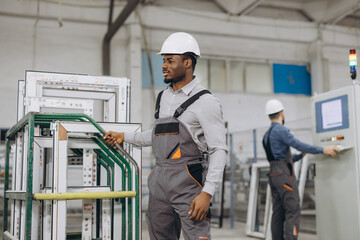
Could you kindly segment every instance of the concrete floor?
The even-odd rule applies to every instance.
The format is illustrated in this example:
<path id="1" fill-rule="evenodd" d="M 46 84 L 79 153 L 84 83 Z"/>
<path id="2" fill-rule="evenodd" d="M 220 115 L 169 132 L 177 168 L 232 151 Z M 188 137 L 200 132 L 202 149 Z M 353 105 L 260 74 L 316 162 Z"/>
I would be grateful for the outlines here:
<path id="1" fill-rule="evenodd" d="M 230 229 L 230 224 L 228 219 L 225 219 L 223 228 L 212 227 L 211 232 L 212 240 L 255 240 L 259 238 L 247 237 L 245 233 L 246 224 L 241 222 L 235 222 L 235 229 Z M 77 232 L 81 231 L 81 225 L 79 222 L 81 218 L 81 213 L 77 216 L 73 215 L 72 217 L 68 219 L 68 225 L 72 225 L 76 228 Z M 298 240 L 319 240 L 315 234 L 304 233 L 300 231 Z M 142 240 L 148 240 L 150 239 L 148 234 L 146 221 L 143 222 Z M 0 231 L 0 239 L 2 239 L 2 231 Z M 2 227 L 2 215 L 0 221 Z M 180 239 L 183 240 L 183 238 Z"/>
<path id="2" fill-rule="evenodd" d="M 234 229 L 230 229 L 230 223 L 229 219 L 224 219 L 223 228 L 212 227 L 211 232 L 212 240 L 257 240 L 258 238 L 247 237 L 245 233 L 246 223 L 242 222 L 235 222 L 235 225 Z M 81 213 L 76 214 L 72 213 L 68 220 L 67 224 L 72 227 L 69 228 L 70 232 L 81 232 Z M 142 240 L 150 240 L 148 233 L 147 227 L 146 214 L 143 214 L 143 218 L 142 225 L 143 228 L 142 233 Z M 318 240 L 316 234 L 304 233 L 300 231 L 298 240 Z M 3 219 L 1 215 L 0 222 L 0 228 L 2 228 L 2 221 Z M 2 231 L 0 231 L 0 239 L 2 239 Z M 182 240 L 184 238 L 179 238 Z"/>
<path id="3" fill-rule="evenodd" d="M 225 220 L 223 228 L 219 228 L 213 227 L 211 228 L 211 232 L 212 240 L 255 240 L 258 238 L 247 237 L 245 233 L 246 225 L 245 223 L 237 222 L 235 224 L 235 228 L 230 230 L 230 226 L 229 221 Z M 298 240 L 318 240 L 317 236 L 313 234 L 304 233 L 300 232 L 299 235 Z M 144 226 L 142 236 L 142 240 L 149 240 L 148 232 L 145 223 Z"/>

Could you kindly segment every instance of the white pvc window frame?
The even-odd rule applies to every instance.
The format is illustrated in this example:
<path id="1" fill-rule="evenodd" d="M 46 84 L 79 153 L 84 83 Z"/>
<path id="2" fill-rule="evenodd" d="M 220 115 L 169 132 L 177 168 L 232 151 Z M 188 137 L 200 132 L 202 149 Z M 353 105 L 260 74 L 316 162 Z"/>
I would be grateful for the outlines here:
<path id="1" fill-rule="evenodd" d="M 256 215 L 258 195 L 259 181 L 260 174 L 260 170 L 264 168 L 269 168 L 269 161 L 260 161 L 262 162 L 253 163 L 252 166 L 250 185 L 249 195 L 248 210 L 247 214 L 246 235 L 248 236 L 260 238 L 264 239 L 266 236 L 268 223 L 270 219 L 271 199 L 270 189 L 268 185 L 267 189 L 264 219 L 264 227 L 263 231 L 256 231 L 255 228 Z"/>
<path id="2" fill-rule="evenodd" d="M 104 101 L 104 115 L 102 121 L 111 122 L 129 122 L 130 114 L 129 115 L 130 97 L 130 80 L 126 78 L 81 75 L 61 73 L 26 71 L 25 85 L 19 82 L 19 105 L 18 108 L 21 109 L 21 98 L 26 101 L 30 101 L 29 98 L 41 98 L 46 97 L 50 98 L 87 99 Z M 23 114 L 29 113 L 29 109 L 27 106 L 23 106 L 24 109 Z M 23 116 L 20 112 L 18 116 L 18 120 Z M 21 97 L 21 92 L 25 96 Z M 20 90 L 21 86 L 24 90 Z"/>

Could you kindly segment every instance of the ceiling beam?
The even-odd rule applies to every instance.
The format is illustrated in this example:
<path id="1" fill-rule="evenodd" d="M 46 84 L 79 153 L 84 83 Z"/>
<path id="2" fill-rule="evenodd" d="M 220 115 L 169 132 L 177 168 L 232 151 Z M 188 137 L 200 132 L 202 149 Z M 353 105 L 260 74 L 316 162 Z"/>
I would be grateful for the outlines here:
<path id="1" fill-rule="evenodd" d="M 269 2 L 265 2 L 261 3 L 261 7 L 272 8 L 281 9 L 285 10 L 296 11 L 298 12 L 306 18 L 309 22 L 313 22 L 315 20 L 304 10 L 304 6 L 303 3 L 299 2 L 279 1 L 273 1 Z"/>
<path id="2" fill-rule="evenodd" d="M 214 0 L 214 2 L 216 2 L 219 8 L 224 9 L 228 14 L 233 15 L 238 15 L 250 7 L 251 7 L 259 1 L 264 1 L 262 0 Z"/>
<path id="3" fill-rule="evenodd" d="M 303 8 L 304 6 L 302 2 L 292 1 L 279 1 L 274 0 L 270 1 L 266 1 L 261 4 L 262 6 L 269 7 L 273 7 L 286 9 L 299 10 L 303 10 Z"/>
<path id="4" fill-rule="evenodd" d="M 356 11 L 360 6 L 360 0 L 341 0 L 343 1 L 335 0 L 317 0 L 304 3 L 304 12 L 306 13 L 318 23 L 325 24 L 335 24 L 350 14 Z"/>
<path id="5" fill-rule="evenodd" d="M 219 3 L 217 0 L 212 0 L 212 1 L 215 5 L 215 6 L 219 8 L 219 10 L 220 10 L 224 13 L 229 14 L 228 10 L 222 5 L 220 4 Z"/>
<path id="6" fill-rule="evenodd" d="M 343 10 L 344 11 L 340 11 L 337 13 L 329 14 L 329 16 L 325 16 L 327 17 L 324 19 L 323 18 L 323 23 L 328 24 L 336 24 L 343 19 L 349 15 L 350 15 L 357 11 L 360 7 L 360 1 L 356 1 L 358 2 L 352 5 L 348 5 L 350 6 L 348 8 Z"/>
<path id="7" fill-rule="evenodd" d="M 110 44 L 111 40 L 121 27 L 129 16 L 135 9 L 140 2 L 140 0 L 128 0 L 126 5 L 118 16 L 116 20 L 112 23 L 112 14 L 113 0 L 111 0 L 110 4 L 109 15 L 108 31 L 106 33 L 103 39 L 102 50 L 102 67 L 103 75 L 110 75 Z"/>
<path id="8" fill-rule="evenodd" d="M 266 0 L 257 0 L 255 1 L 250 5 L 246 8 L 242 10 L 242 11 L 238 13 L 238 16 L 246 15 L 247 14 L 254 10 L 255 8 L 265 1 Z"/>

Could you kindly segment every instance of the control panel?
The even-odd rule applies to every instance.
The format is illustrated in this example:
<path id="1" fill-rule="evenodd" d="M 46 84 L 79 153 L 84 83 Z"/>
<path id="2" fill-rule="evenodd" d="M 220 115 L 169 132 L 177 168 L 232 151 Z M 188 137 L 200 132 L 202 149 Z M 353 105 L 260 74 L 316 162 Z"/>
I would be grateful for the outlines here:
<path id="1" fill-rule="evenodd" d="M 359 156 L 360 128 L 360 86 L 357 84 L 350 86 L 313 96 L 311 107 L 312 114 L 313 144 L 319 146 L 325 147 L 335 145 L 339 147 L 341 151 L 336 157 L 333 157 L 322 154 L 314 155 L 315 166 L 316 170 L 315 183 L 316 213 L 316 217 L 317 235 L 319 240 L 340 239 L 358 239 L 360 235 L 360 229 L 352 226 L 360 226 L 360 160 Z"/>
<path id="2" fill-rule="evenodd" d="M 328 93 L 315 96 L 312 98 L 313 124 L 314 133 L 313 135 L 314 145 L 316 145 L 324 147 L 333 145 L 337 145 L 342 149 L 348 149 L 354 146 L 355 133 L 354 129 L 355 123 L 354 107 L 355 109 L 354 94 L 354 90 L 352 86 L 351 87 L 336 90 Z"/>

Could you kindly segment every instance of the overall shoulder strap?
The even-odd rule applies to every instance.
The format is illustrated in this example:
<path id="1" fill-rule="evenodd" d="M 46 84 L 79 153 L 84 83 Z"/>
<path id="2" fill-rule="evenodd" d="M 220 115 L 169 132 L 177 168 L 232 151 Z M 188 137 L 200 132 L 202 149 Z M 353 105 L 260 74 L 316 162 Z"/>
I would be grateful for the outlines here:
<path id="1" fill-rule="evenodd" d="M 158 95 L 157 97 L 155 109 L 155 116 L 154 114 L 155 119 L 158 119 L 159 117 L 160 105 L 161 97 L 163 93 L 164 90 L 162 90 Z"/>
<path id="2" fill-rule="evenodd" d="M 272 131 L 274 127 L 271 127 L 269 130 L 267 138 L 267 145 L 265 142 L 265 137 L 263 140 L 263 146 L 265 150 L 267 157 L 268 161 L 274 161 L 275 159 L 275 158 L 272 152 L 271 148 L 270 137 L 271 131 Z"/>
<path id="3" fill-rule="evenodd" d="M 177 108 L 173 116 L 173 117 L 178 118 L 188 107 L 202 96 L 202 95 L 207 94 L 211 94 L 211 92 L 207 90 L 202 90 L 191 97 L 182 104 L 181 105 L 179 108 Z"/>

